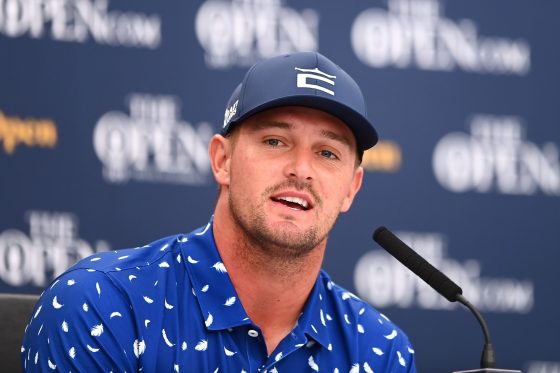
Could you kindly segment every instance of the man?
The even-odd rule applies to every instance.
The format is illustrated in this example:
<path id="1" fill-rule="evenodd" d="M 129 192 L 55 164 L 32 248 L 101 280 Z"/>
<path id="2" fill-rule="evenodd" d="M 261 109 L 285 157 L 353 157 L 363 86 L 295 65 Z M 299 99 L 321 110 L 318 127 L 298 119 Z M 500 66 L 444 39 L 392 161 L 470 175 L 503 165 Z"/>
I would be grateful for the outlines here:
<path id="1" fill-rule="evenodd" d="M 363 151 L 377 143 L 377 134 L 367 119 L 364 99 L 359 88 L 350 76 L 325 57 L 317 53 L 297 53 L 263 61 L 250 69 L 228 103 L 222 132 L 211 139 L 209 152 L 213 173 L 219 186 L 219 194 L 214 214 L 207 226 L 189 234 L 165 238 L 143 247 L 98 254 L 83 260 L 57 279 L 43 294 L 28 326 L 22 348 L 22 364 L 26 370 L 159 372 L 173 370 L 179 372 L 299 372 L 312 371 L 345 372 L 415 372 L 414 354 L 404 333 L 369 305 L 333 283 L 321 267 L 328 235 L 339 213 L 347 211 L 361 186 L 363 171 L 359 165 Z"/>

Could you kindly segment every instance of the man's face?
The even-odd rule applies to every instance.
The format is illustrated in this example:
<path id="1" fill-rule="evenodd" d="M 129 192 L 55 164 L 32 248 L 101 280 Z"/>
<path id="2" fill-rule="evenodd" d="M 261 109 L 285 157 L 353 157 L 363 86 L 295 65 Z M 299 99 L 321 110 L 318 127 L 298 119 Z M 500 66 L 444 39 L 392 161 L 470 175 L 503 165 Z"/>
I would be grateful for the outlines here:
<path id="1" fill-rule="evenodd" d="M 360 187 L 363 174 L 361 167 L 356 167 L 356 146 L 353 134 L 343 122 L 327 113 L 315 109 L 300 107 L 283 107 L 262 112 L 251 117 L 239 125 L 228 141 L 232 142 L 230 148 L 229 179 L 229 206 L 233 219 L 246 234 L 248 238 L 273 255 L 288 258 L 295 258 L 303 256 L 325 241 L 339 213 L 348 210 L 356 193 Z"/>

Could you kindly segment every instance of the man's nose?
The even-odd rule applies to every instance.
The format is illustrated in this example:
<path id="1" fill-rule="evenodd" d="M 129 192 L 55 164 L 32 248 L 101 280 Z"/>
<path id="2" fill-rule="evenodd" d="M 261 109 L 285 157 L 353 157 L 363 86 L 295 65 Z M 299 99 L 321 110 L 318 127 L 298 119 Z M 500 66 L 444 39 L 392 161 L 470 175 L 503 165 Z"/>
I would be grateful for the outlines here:
<path id="1" fill-rule="evenodd" d="M 293 149 L 290 155 L 290 158 L 285 170 L 286 175 L 290 178 L 294 178 L 303 181 L 312 181 L 315 177 L 315 173 L 313 165 L 313 152 L 307 149 Z"/>

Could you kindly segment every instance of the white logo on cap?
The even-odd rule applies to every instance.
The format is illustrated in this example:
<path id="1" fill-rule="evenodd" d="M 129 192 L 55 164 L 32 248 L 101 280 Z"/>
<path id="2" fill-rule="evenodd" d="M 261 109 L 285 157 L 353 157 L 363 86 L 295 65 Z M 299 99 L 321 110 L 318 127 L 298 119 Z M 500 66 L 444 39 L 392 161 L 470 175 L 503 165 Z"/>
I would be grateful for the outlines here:
<path id="1" fill-rule="evenodd" d="M 233 116 L 236 114 L 238 103 L 239 100 L 236 100 L 233 105 L 226 109 L 224 116 L 223 128 L 224 127 L 225 128 Z"/>
<path id="2" fill-rule="evenodd" d="M 334 91 L 325 87 L 316 84 L 308 83 L 307 79 L 309 78 L 324 82 L 334 87 L 335 83 L 332 79 L 336 79 L 336 76 L 327 74 L 321 71 L 317 68 L 313 69 L 304 69 L 296 67 L 295 66 L 295 70 L 303 72 L 297 74 L 297 87 L 302 88 L 311 88 L 319 90 L 334 96 L 335 95 Z"/>

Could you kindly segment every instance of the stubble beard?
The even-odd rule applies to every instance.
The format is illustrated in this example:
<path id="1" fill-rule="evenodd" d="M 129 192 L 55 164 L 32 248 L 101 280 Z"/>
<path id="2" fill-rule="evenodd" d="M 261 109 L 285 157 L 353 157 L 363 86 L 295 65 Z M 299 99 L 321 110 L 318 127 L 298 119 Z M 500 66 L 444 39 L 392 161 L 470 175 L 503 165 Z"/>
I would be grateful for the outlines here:
<path id="1" fill-rule="evenodd" d="M 230 188 L 229 206 L 233 219 L 243 232 L 252 247 L 260 251 L 268 257 L 289 262 L 305 257 L 325 239 L 334 222 L 321 232 L 318 226 L 314 225 L 306 230 L 296 232 L 288 227 L 273 227 L 267 224 L 264 206 L 274 192 L 283 188 L 292 187 L 298 190 L 305 190 L 311 193 L 315 198 L 315 208 L 321 206 L 321 201 L 311 188 L 296 181 L 288 180 L 288 181 L 266 189 L 262 194 L 258 204 L 253 206 L 250 202 L 235 198 Z M 243 206 L 252 206 L 244 211 Z M 292 225 L 287 222 L 281 224 Z"/>

